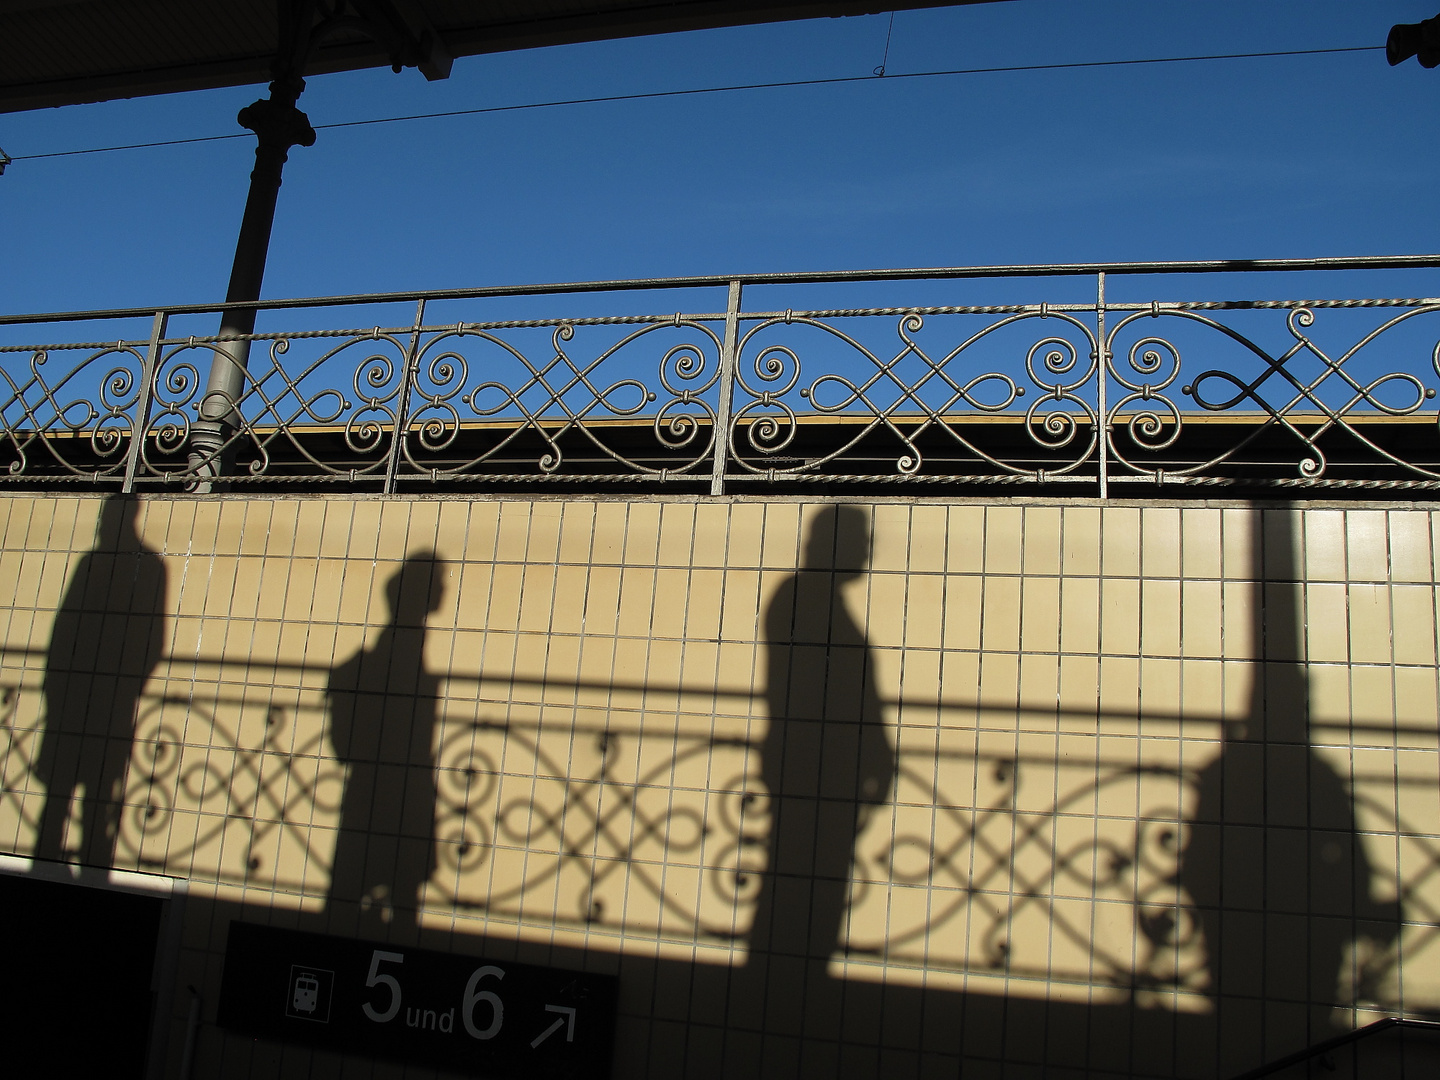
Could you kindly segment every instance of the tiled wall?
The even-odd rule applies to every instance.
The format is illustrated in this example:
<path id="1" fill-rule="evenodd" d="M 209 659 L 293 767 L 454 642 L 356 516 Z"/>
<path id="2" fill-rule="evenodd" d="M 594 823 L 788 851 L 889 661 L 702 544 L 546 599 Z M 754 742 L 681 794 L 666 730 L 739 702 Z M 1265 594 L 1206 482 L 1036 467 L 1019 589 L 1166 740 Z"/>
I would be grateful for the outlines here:
<path id="1" fill-rule="evenodd" d="M 16 585 L 14 604 L 0 610 L 0 849 L 186 877 L 191 891 L 181 981 L 200 988 L 212 1016 L 229 917 L 617 970 L 623 982 L 615 1075 L 955 1075 L 1022 1075 L 1043 1065 L 1119 1075 L 1210 1075 L 1249 1067 L 1377 1015 L 1440 1010 L 1440 761 L 1437 731 L 1435 529 L 1429 509 L 982 503 L 572 499 L 156 498 L 136 501 L 22 496 L 0 500 L 0 579 Z M 379 1075 L 378 1067 L 241 1042 L 205 1027 L 195 1075 Z M 387 808 L 366 826 L 389 847 L 380 871 L 340 849 L 366 802 Z"/>

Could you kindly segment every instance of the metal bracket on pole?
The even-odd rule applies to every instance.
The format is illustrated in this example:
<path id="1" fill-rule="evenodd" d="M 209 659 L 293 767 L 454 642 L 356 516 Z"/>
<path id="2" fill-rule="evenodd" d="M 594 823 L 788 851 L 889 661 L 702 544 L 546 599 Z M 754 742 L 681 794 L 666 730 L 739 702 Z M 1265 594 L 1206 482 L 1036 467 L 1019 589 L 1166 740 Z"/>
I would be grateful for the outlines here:
<path id="1" fill-rule="evenodd" d="M 391 445 L 389 450 L 384 487 L 384 494 L 393 494 L 399 469 L 402 445 L 408 423 L 410 398 L 417 376 L 420 333 L 424 319 L 426 301 L 422 299 L 417 302 L 416 315 L 405 358 L 395 409 Z"/>
<path id="2" fill-rule="evenodd" d="M 149 420 L 155 376 L 159 365 L 159 352 L 168 324 L 168 313 L 159 310 L 154 316 L 151 335 L 145 358 L 142 364 L 138 394 L 132 422 L 132 437 L 128 450 L 122 492 L 128 494 L 132 492 L 139 467 Z"/>
<path id="3" fill-rule="evenodd" d="M 1096 306 L 1097 328 L 1097 354 L 1096 358 L 1097 376 L 1097 440 L 1099 495 L 1102 500 L 1108 498 L 1108 452 L 1109 424 L 1107 394 L 1108 361 L 1106 319 L 1106 274 L 1100 271 L 1097 275 L 1097 297 Z"/>
<path id="4" fill-rule="evenodd" d="M 725 468 L 728 458 L 734 379 L 738 362 L 739 318 L 742 295 L 742 281 L 732 280 L 729 285 L 725 330 L 720 359 L 718 397 L 715 425 L 710 495 L 723 495 L 725 491 Z"/>

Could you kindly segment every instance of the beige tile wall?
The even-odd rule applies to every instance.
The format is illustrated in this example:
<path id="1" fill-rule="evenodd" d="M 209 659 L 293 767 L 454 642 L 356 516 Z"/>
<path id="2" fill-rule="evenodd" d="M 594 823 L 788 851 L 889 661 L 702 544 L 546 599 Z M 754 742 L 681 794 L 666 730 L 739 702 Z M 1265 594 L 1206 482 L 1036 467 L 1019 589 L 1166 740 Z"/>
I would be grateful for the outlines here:
<path id="1" fill-rule="evenodd" d="M 1440 743 L 1437 739 L 1435 537 L 1440 521 L 1429 509 L 1304 508 L 1282 520 L 1247 507 L 873 502 L 870 569 L 841 587 L 844 603 L 868 641 L 899 772 L 891 803 L 870 818 L 856 848 L 848 953 L 835 953 L 832 975 L 989 995 L 1129 1003 L 1187 1013 L 1213 1012 L 1215 992 L 1180 856 L 1207 810 L 1200 792 L 1225 747 L 1227 810 L 1282 786 L 1312 753 L 1349 792 L 1370 891 L 1345 910 L 1395 907 L 1404 925 L 1394 942 L 1357 940 L 1338 999 L 1365 1015 L 1440 1008 Z M 333 670 L 377 639 L 388 618 L 385 588 L 409 553 L 435 550 L 444 593 L 425 630 L 423 667 L 438 678 L 439 866 L 425 888 L 422 925 L 464 933 L 717 965 L 742 964 L 769 822 L 756 756 L 767 727 L 765 609 L 801 561 L 806 530 L 823 504 L 798 500 L 486 500 L 232 497 L 143 499 L 136 528 L 162 559 L 168 585 L 165 657 L 144 689 L 115 859 L 123 866 L 184 877 L 224 898 L 323 917 L 345 771 L 328 750 L 326 688 Z M 31 771 L 46 713 L 42 685 L 52 622 L 78 560 L 94 546 L 100 499 L 22 496 L 0 500 L 0 579 L 15 583 L 14 603 L 0 610 L 0 850 L 31 853 L 44 790 Z M 1270 735 L 1263 763 L 1247 774 L 1245 726 L 1262 660 L 1254 606 L 1268 588 L 1269 661 L 1307 663 L 1311 752 Z M 796 648 L 828 638 L 810 607 L 797 616 Z M 1269 562 L 1299 580 L 1257 585 L 1261 525 Z M 1326 914 L 1314 895 L 1293 912 L 1300 921 Z M 1326 822 L 1295 821 L 1322 848 Z M 858 693 L 838 676 L 819 693 Z M 123 610 L 113 648 L 126 647 Z M 1273 629 L 1293 609 L 1296 630 Z"/>

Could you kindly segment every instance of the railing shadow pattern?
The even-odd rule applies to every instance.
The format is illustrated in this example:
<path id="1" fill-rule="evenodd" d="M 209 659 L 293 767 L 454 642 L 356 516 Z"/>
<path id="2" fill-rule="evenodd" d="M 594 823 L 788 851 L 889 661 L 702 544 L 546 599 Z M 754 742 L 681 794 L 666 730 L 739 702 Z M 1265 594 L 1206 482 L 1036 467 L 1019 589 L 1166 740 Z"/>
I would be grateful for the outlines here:
<path id="1" fill-rule="evenodd" d="M 1069 764 L 1051 755 L 979 752 L 974 737 L 945 727 L 924 746 L 902 732 L 895 797 L 868 825 L 857 843 L 846 948 L 837 958 L 852 970 L 884 969 L 886 979 L 963 980 L 974 990 L 1001 979 L 1006 993 L 1043 995 L 1057 982 L 1187 1011 L 1203 1009 L 1208 986 L 1195 905 L 1178 880 L 1199 769 L 1189 764 L 1137 763 L 1131 754 Z M 451 675 L 443 692 L 437 759 L 437 868 L 424 892 L 423 907 L 442 916 L 468 910 L 498 924 L 675 945 L 726 956 L 745 943 L 764 866 L 771 812 L 755 770 L 757 743 L 675 723 L 625 722 L 573 712 L 567 721 L 506 704 L 502 684 Z M 148 696 L 141 703 L 115 865 L 272 890 L 312 904 L 326 892 L 346 769 L 324 750 L 324 702 L 315 694 L 286 706 L 252 698 Z M 1354 775 L 1355 812 L 1367 832 L 1408 849 L 1398 892 L 1404 932 L 1381 950 L 1356 954 L 1354 982 L 1382 1006 L 1398 1006 L 1394 969 L 1402 954 L 1428 954 L 1440 929 L 1440 840 L 1431 825 L 1397 817 L 1393 774 Z M 18 848 L 36 828 L 40 798 L 33 779 L 38 690 L 12 683 L 4 687 L 2 807 Z M 974 716 L 974 707 L 954 703 L 945 711 Z"/>

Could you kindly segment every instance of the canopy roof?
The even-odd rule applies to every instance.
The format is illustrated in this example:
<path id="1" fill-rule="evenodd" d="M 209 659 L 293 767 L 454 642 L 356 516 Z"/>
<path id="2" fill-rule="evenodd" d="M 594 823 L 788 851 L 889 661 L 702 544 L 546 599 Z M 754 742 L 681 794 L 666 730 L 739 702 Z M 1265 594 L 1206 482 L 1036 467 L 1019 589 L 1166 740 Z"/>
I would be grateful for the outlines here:
<path id="1" fill-rule="evenodd" d="M 278 0 L 0 0 L 0 112 L 268 81 L 279 44 L 280 24 Z M 591 40 L 802 18 L 866 14 L 897 8 L 935 7 L 994 0 L 579 0 L 331 0 L 332 28 L 305 64 L 305 75 L 398 64 L 418 67 L 430 78 L 444 78 L 452 57 Z"/>

